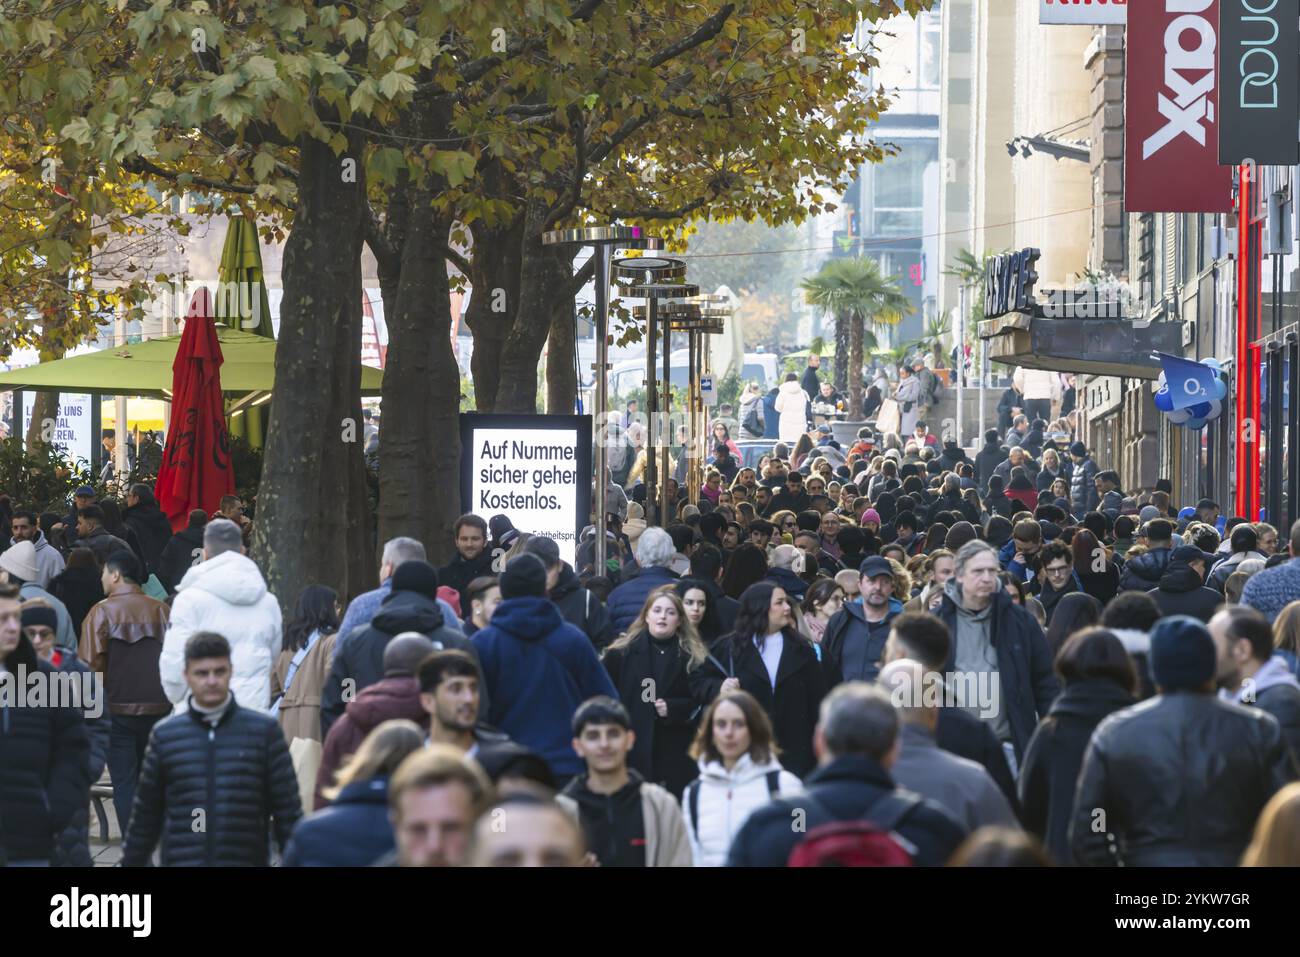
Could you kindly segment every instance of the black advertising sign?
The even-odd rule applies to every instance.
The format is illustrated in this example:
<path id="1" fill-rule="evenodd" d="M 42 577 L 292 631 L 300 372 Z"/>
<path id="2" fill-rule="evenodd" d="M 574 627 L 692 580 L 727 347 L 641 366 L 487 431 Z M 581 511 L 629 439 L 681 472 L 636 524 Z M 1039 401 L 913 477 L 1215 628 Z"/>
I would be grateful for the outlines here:
<path id="1" fill-rule="evenodd" d="M 1219 107 L 1221 113 L 1218 158 L 1221 165 L 1233 165 L 1251 161 L 1259 165 L 1293 165 L 1300 161 L 1300 35 L 1295 0 L 1220 0 Z"/>
<path id="2" fill-rule="evenodd" d="M 989 257 L 985 263 L 985 295 L 984 318 L 994 318 L 1013 311 L 1032 311 L 1035 304 L 1034 287 L 1038 277 L 1035 268 L 1041 252 L 1036 248 L 1027 248 L 1016 252 Z"/>

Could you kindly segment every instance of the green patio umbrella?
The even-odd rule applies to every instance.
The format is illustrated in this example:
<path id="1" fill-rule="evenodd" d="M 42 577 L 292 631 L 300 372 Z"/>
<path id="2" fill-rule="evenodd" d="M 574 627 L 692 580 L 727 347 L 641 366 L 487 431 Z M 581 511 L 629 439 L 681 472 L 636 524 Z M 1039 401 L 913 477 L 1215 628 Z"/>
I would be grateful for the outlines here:
<path id="1" fill-rule="evenodd" d="M 269 339 L 275 339 L 265 284 L 256 224 L 239 212 L 231 217 L 220 263 L 215 301 L 215 317 L 219 323 Z M 229 434 L 245 438 L 254 448 L 262 448 L 269 410 L 259 406 L 231 416 L 229 423 Z"/>

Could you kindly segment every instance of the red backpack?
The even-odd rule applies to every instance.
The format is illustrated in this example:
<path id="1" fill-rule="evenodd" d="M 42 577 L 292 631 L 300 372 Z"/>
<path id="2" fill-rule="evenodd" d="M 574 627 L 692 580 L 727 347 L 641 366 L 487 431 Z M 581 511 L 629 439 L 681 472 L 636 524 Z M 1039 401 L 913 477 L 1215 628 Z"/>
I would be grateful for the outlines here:
<path id="1" fill-rule="evenodd" d="M 895 828 L 921 803 L 916 797 L 896 793 L 884 796 L 871 807 L 869 820 L 865 818 L 846 821 L 838 821 L 814 827 L 792 851 L 787 863 L 787 867 L 880 867 L 913 866 L 913 852 L 905 846 L 906 840 L 896 833 Z"/>

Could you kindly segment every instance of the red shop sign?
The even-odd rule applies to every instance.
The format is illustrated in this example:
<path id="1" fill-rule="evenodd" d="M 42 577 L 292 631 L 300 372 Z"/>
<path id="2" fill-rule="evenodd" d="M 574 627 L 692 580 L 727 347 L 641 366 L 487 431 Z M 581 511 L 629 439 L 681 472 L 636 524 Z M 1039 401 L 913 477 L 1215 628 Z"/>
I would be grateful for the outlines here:
<path id="1" fill-rule="evenodd" d="M 1218 165 L 1219 118 L 1217 92 L 1218 0 L 1145 0 L 1129 4 L 1127 32 L 1128 39 L 1125 102 L 1125 203 L 1129 212 L 1193 212 L 1212 213 L 1232 211 L 1232 167 Z"/>

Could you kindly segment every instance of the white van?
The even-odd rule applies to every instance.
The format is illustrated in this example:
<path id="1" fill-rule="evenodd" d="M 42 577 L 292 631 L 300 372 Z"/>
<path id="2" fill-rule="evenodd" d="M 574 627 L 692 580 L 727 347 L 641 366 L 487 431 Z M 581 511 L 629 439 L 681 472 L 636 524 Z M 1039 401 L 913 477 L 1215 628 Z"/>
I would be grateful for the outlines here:
<path id="1" fill-rule="evenodd" d="M 609 389 L 612 400 L 644 388 L 646 376 L 646 363 L 644 359 L 630 360 L 615 364 L 610 371 Z M 755 381 L 764 393 L 778 383 L 779 357 L 769 353 L 745 353 L 741 382 Z M 673 386 L 684 390 L 688 384 L 688 350 L 675 350 L 670 357 L 670 375 Z M 656 363 L 656 371 L 661 378 L 663 365 L 661 355 Z"/>

